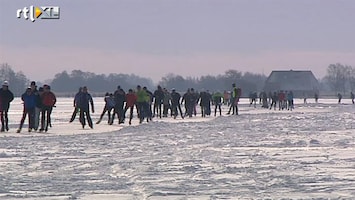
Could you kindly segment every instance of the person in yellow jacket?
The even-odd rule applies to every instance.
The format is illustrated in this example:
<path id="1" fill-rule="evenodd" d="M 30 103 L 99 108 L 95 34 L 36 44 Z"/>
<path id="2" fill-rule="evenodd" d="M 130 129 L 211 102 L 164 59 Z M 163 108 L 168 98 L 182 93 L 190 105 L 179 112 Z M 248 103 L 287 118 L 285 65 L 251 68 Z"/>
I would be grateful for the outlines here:
<path id="1" fill-rule="evenodd" d="M 149 103 L 151 99 L 150 95 L 146 92 L 148 91 L 142 89 L 140 85 L 139 86 L 138 84 L 136 93 L 137 97 L 137 101 L 138 115 L 141 123 L 143 122 L 144 118 L 147 118 L 147 121 L 149 121 L 149 113 L 150 115 L 149 107 Z"/>
<path id="2" fill-rule="evenodd" d="M 233 88 L 231 94 L 231 104 L 229 110 L 227 114 L 231 114 L 230 113 L 233 108 L 233 112 L 232 115 L 238 115 L 238 103 L 241 96 L 241 88 L 237 88 L 235 83 L 232 84 Z"/>

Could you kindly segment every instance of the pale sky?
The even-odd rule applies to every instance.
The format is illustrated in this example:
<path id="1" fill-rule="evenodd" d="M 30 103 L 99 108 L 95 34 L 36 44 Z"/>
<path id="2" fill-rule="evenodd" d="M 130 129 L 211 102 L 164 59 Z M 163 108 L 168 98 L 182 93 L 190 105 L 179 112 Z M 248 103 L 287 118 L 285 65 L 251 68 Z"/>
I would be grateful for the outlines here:
<path id="1" fill-rule="evenodd" d="M 78 69 L 102 74 L 117 73 L 132 73 L 159 81 L 161 77 L 169 73 L 173 73 L 185 76 L 218 75 L 229 69 L 234 69 L 244 72 L 248 71 L 268 75 L 273 70 L 312 70 L 317 78 L 323 77 L 329 64 L 338 63 L 355 66 L 355 0 L 349 0 L 95 0 L 0 0 L 0 63 L 8 63 L 17 71 L 22 71 L 32 80 L 44 80 L 53 78 L 56 73 Z M 60 6 L 60 20 L 39 19 L 34 22 L 16 17 L 16 10 L 31 6 Z"/>

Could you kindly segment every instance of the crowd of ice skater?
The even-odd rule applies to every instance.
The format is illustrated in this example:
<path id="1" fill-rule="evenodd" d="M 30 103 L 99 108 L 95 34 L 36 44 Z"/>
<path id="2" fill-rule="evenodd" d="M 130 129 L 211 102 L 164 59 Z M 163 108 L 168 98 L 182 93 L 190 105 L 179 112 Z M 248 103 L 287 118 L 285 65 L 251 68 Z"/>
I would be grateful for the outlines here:
<path id="1" fill-rule="evenodd" d="M 262 108 L 267 108 L 276 110 L 278 104 L 278 109 L 281 110 L 287 109 L 292 111 L 294 108 L 294 95 L 292 91 L 285 91 L 281 90 L 277 92 L 269 92 L 268 94 L 264 91 L 259 94 L 259 105 L 260 103 Z M 256 107 L 257 103 L 258 96 L 257 92 L 251 92 L 249 95 L 250 104 L 249 106 L 255 105 L 253 106 Z M 352 92 L 350 92 L 350 97 L 353 105 L 354 103 L 355 105 L 355 94 Z M 338 100 L 338 104 L 340 104 L 342 100 L 343 96 L 339 93 L 337 94 Z M 318 103 L 319 95 L 317 92 L 314 95 L 315 104 L 316 103 Z M 303 98 L 304 104 L 307 104 L 307 96 L 304 92 L 303 94 Z"/>
<path id="2" fill-rule="evenodd" d="M 268 94 L 264 91 L 259 94 L 259 102 L 262 106 L 260 107 L 264 108 L 268 108 L 271 110 L 273 107 L 275 111 L 276 109 L 278 104 L 278 109 L 281 110 L 287 109 L 292 111 L 294 108 L 294 95 L 292 91 L 283 91 L 281 90 L 277 92 L 269 92 Z M 250 104 L 250 106 L 253 105 L 256 107 L 258 96 L 256 92 L 249 94 Z"/>
<path id="3" fill-rule="evenodd" d="M 219 109 L 219 115 L 222 115 L 221 105 L 225 99 L 221 93 L 217 92 L 212 95 L 208 90 L 197 93 L 193 88 L 189 88 L 185 94 L 181 95 L 173 88 L 170 93 L 167 89 L 158 86 L 154 92 L 149 91 L 146 87 L 142 87 L 139 85 L 134 89 L 129 89 L 127 94 L 119 85 L 114 93 L 106 93 L 104 99 L 105 105 L 99 119 L 96 124 L 100 123 L 107 112 L 108 118 L 108 124 L 112 125 L 117 115 L 118 124 L 125 123 L 126 113 L 129 110 L 129 124 L 131 125 L 135 109 L 140 124 L 146 119 L 147 123 L 155 117 L 168 117 L 170 112 L 170 116 L 176 119 L 180 114 L 181 118 L 196 116 L 196 107 L 199 102 L 201 107 L 202 117 L 211 116 L 211 104 L 215 105 L 215 117 Z M 35 81 L 32 81 L 30 85 L 21 96 L 23 103 L 23 112 L 19 127 L 16 132 L 20 133 L 27 117 L 28 121 L 28 132 L 37 131 L 46 133 L 51 126 L 51 115 L 57 101 L 56 96 L 51 90 L 50 85 L 44 85 L 38 88 Z M 90 128 L 93 128 L 93 122 L 90 113 L 95 113 L 94 101 L 86 86 L 82 86 L 75 96 L 73 104 L 74 110 L 71 118 L 69 122 L 73 122 L 78 112 L 79 114 L 79 121 L 84 129 L 87 123 Z M 9 83 L 4 81 L 0 90 L 0 104 L 1 126 L 1 132 L 9 131 L 9 124 L 8 113 L 10 105 L 14 98 L 13 94 L 9 88 Z M 233 89 L 229 100 L 230 104 L 230 108 L 228 114 L 233 110 L 233 114 L 238 114 L 238 102 L 242 91 L 233 84 Z M 182 111 L 181 105 L 185 105 L 185 112 Z"/>
<path id="4" fill-rule="evenodd" d="M 116 116 L 119 124 L 125 123 L 127 113 L 129 110 L 128 122 L 131 126 L 135 110 L 140 124 L 145 120 L 149 122 L 155 117 L 159 118 L 172 116 L 175 120 L 178 116 L 183 119 L 186 117 L 192 117 L 197 115 L 196 108 L 199 103 L 202 117 L 210 116 L 212 113 L 211 105 L 215 105 L 214 116 L 216 116 L 218 112 L 222 116 L 222 111 L 221 106 L 223 103 L 224 98 L 222 93 L 218 92 L 211 94 L 208 90 L 204 91 L 196 92 L 193 88 L 189 88 L 185 94 L 181 95 L 174 88 L 170 91 L 158 85 L 156 90 L 152 92 L 145 87 L 138 86 L 134 89 L 129 89 L 127 93 L 118 85 L 117 90 L 112 93 L 106 93 L 104 99 L 105 105 L 99 119 L 96 124 L 100 123 L 107 112 L 108 118 L 107 123 L 111 125 L 114 123 Z M 79 114 L 79 120 L 83 128 L 86 126 L 86 120 L 90 128 L 93 128 L 93 122 L 90 113 L 90 104 L 91 106 L 91 112 L 94 112 L 94 104 L 92 96 L 88 92 L 87 87 L 80 87 L 78 93 L 75 95 L 73 104 L 74 110 L 70 122 L 74 121 L 78 112 Z M 230 107 L 228 114 L 232 111 L 232 114 L 238 114 L 238 103 L 241 93 L 241 89 L 236 87 L 233 83 L 233 89 L 231 94 Z M 184 113 L 181 106 L 184 105 Z"/>
<path id="5" fill-rule="evenodd" d="M 119 124 L 125 123 L 128 110 L 128 124 L 131 125 L 135 112 L 140 124 L 144 121 L 150 122 L 155 117 L 160 118 L 164 117 L 183 118 L 188 117 L 190 118 L 197 115 L 196 108 L 200 105 L 201 117 L 213 115 L 211 106 L 214 106 L 214 116 L 222 115 L 222 111 L 221 107 L 223 104 L 229 107 L 227 114 L 238 115 L 238 103 L 243 91 L 233 83 L 231 91 L 217 92 L 212 93 L 208 90 L 196 91 L 191 87 L 182 95 L 174 89 L 169 90 L 160 86 L 153 92 L 139 85 L 134 89 L 130 89 L 126 92 L 119 85 L 113 93 L 107 92 L 104 97 L 105 105 L 103 110 L 96 124 L 99 124 L 107 113 L 108 118 L 107 123 L 113 125 L 116 117 Z M 17 133 L 20 133 L 24 124 L 26 117 L 28 118 L 28 132 L 37 131 L 46 133 L 51 126 L 51 114 L 57 100 L 49 85 L 44 85 L 38 88 L 35 81 L 32 81 L 30 85 L 21 96 L 24 108 L 22 116 Z M 76 94 L 73 102 L 74 110 L 69 122 L 73 122 L 79 112 L 79 121 L 84 129 L 87 123 L 90 128 L 94 127 L 90 113 L 95 113 L 94 103 L 93 99 L 86 86 L 82 86 Z M 259 102 L 263 108 L 276 110 L 277 106 L 279 110 L 294 110 L 294 96 L 292 91 L 279 91 L 277 92 L 261 92 L 259 95 Z M 14 98 L 13 94 L 9 89 L 9 83 L 4 81 L 0 90 L 0 104 L 1 126 L 1 132 L 9 131 L 8 121 L 8 113 L 10 105 Z M 256 107 L 258 96 L 256 92 L 249 94 L 250 105 Z M 338 103 L 341 103 L 342 95 L 338 92 Z M 355 95 L 351 92 L 352 103 L 354 104 Z M 314 96 L 316 104 L 318 101 L 318 95 L 316 92 Z M 307 103 L 307 98 L 304 96 L 304 103 Z M 184 105 L 184 111 L 180 106 Z"/>
<path id="6" fill-rule="evenodd" d="M 30 85 L 21 96 L 23 103 L 24 107 L 22 116 L 19 127 L 16 133 L 20 133 L 24 124 L 26 117 L 28 117 L 28 132 L 34 131 L 48 131 L 48 128 L 52 126 L 51 123 L 51 115 L 52 111 L 55 106 L 56 102 L 56 98 L 55 94 L 51 91 L 51 87 L 45 84 L 41 87 L 37 88 L 36 84 L 33 80 Z M 9 131 L 8 118 L 8 112 L 10 107 L 10 103 L 13 101 L 14 97 L 13 93 L 9 89 L 9 83 L 6 81 L 4 81 L 0 90 L 0 104 L 1 126 L 1 132 Z"/>

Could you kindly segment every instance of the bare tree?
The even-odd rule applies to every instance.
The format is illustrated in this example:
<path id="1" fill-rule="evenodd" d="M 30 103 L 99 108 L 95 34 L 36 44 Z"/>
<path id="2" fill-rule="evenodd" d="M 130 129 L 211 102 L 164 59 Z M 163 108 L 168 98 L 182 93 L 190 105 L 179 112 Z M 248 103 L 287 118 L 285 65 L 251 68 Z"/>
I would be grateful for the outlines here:
<path id="1" fill-rule="evenodd" d="M 355 90 L 355 68 L 354 68 L 350 66 L 349 67 L 349 75 L 348 79 L 350 90 L 353 91 Z"/>
<path id="2" fill-rule="evenodd" d="M 328 66 L 327 71 L 326 79 L 328 83 L 335 93 L 336 92 L 343 92 L 345 95 L 346 90 L 346 86 L 349 79 L 349 72 L 350 68 L 349 66 L 345 66 L 339 63 L 335 63 L 337 64 L 332 64 Z"/>
<path id="3" fill-rule="evenodd" d="M 28 79 L 27 78 L 23 73 L 24 72 L 17 72 L 13 71 L 12 67 L 8 64 L 6 63 L 2 63 L 4 64 L 0 64 L 0 79 L 1 83 L 6 80 L 7 81 L 10 83 L 10 88 L 13 93 L 17 96 L 22 94 L 25 90 L 26 84 L 28 83 Z"/>

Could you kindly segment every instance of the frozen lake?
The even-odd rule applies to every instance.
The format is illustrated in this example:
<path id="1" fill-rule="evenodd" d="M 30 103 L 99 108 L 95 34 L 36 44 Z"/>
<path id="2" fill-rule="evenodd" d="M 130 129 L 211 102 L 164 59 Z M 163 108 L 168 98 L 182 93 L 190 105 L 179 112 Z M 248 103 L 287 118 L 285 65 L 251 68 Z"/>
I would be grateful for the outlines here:
<path id="1" fill-rule="evenodd" d="M 200 115 L 190 119 L 153 119 L 153 122 L 139 125 L 137 119 L 133 119 L 133 126 L 115 124 L 111 126 L 107 125 L 106 118 L 92 129 L 87 128 L 83 130 L 77 119 L 73 124 L 68 122 L 73 110 L 72 99 L 60 98 L 52 116 L 53 127 L 46 133 L 28 133 L 25 127 L 20 135 L 15 132 L 19 123 L 22 111 L 21 101 L 17 99 L 11 104 L 10 121 L 10 133 L 0 133 L 0 199 L 83 199 L 158 200 L 260 199 L 355 199 L 355 107 L 348 98 L 343 100 L 344 104 L 338 105 L 335 99 L 320 99 L 318 104 L 303 104 L 303 100 L 297 99 L 295 111 L 278 111 L 249 107 L 247 99 L 243 99 L 239 116 L 229 116 L 200 118 Z M 102 98 L 94 98 L 96 111 L 92 116 L 95 123 L 101 113 L 104 103 Z M 224 107 L 224 115 L 228 108 Z M 307 102 L 314 102 L 312 98 Z"/>

